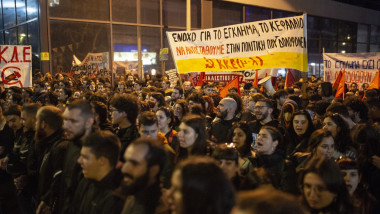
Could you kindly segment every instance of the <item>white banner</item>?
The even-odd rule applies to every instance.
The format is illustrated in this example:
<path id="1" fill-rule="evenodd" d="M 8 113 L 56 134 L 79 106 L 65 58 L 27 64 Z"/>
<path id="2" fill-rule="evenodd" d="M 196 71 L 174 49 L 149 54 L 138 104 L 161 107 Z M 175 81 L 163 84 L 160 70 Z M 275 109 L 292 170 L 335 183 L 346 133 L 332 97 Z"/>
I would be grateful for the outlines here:
<path id="1" fill-rule="evenodd" d="M 370 84 L 373 80 L 376 74 L 376 72 L 380 70 L 380 53 L 372 52 L 374 53 L 326 53 L 323 55 L 324 65 L 324 81 L 332 82 L 332 84 L 338 75 L 340 70 L 345 70 L 345 84 L 357 83 L 359 88 L 364 83 Z"/>
<path id="2" fill-rule="evenodd" d="M 32 54 L 31 46 L 22 46 L 4 45 L 0 45 L 0 62 L 1 76 L 1 80 L 4 84 L 7 89 L 12 86 L 16 86 L 21 88 L 26 87 L 32 87 L 32 58 L 31 54 Z"/>
<path id="3" fill-rule="evenodd" d="M 304 71 L 308 71 L 307 56 L 307 50 L 306 15 L 261 21 L 201 30 L 189 31 L 185 31 L 167 32 L 167 36 L 173 57 L 175 61 L 179 73 L 198 72 L 231 71 L 272 68 L 289 68 Z"/>
<path id="4" fill-rule="evenodd" d="M 74 74 L 91 75 L 95 73 L 96 74 L 102 74 L 108 71 L 109 71 L 109 54 L 108 52 L 105 52 L 101 53 L 88 53 L 83 61 L 81 63 L 75 56 L 74 54 L 73 59 L 73 66 L 71 70 Z M 80 64 L 77 63 L 80 62 Z"/>

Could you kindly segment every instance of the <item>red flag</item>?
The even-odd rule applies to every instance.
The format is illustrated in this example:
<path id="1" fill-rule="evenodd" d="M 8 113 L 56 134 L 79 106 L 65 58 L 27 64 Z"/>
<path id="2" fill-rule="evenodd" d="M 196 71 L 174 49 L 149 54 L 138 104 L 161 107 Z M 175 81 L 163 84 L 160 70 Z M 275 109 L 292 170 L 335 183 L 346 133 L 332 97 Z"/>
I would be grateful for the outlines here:
<path id="1" fill-rule="evenodd" d="M 288 69 L 286 76 L 285 84 L 284 89 L 291 87 L 295 82 L 296 82 L 294 77 L 290 69 Z"/>
<path id="2" fill-rule="evenodd" d="M 201 86 L 204 85 L 202 84 L 206 82 L 205 79 L 206 79 L 205 76 L 205 72 L 201 72 L 201 73 L 198 80 L 197 85 L 197 86 Z"/>
<path id="3" fill-rule="evenodd" d="M 255 74 L 255 78 L 252 85 L 254 86 L 252 87 L 258 88 L 259 87 L 258 84 L 258 70 L 256 70 Z"/>
<path id="4" fill-rule="evenodd" d="M 239 89 L 239 77 L 236 77 L 236 78 L 228 83 L 220 92 L 220 95 L 223 99 L 228 93 L 228 89 L 233 88 L 231 87 L 236 87 L 238 89 L 238 93 L 240 94 Z"/>
<path id="5" fill-rule="evenodd" d="M 342 70 L 340 70 L 338 75 L 335 80 L 332 86 L 332 88 L 333 90 L 337 90 L 339 85 L 341 81 L 342 75 Z"/>
<path id="6" fill-rule="evenodd" d="M 371 83 L 367 89 L 367 90 L 370 89 L 379 89 L 380 87 L 380 69 L 376 74 L 374 79 Z"/>
<path id="7" fill-rule="evenodd" d="M 337 90 L 336 95 L 335 93 L 335 98 L 338 98 L 342 96 L 343 94 L 344 96 L 345 90 L 345 71 L 343 71 L 342 74 Z"/>

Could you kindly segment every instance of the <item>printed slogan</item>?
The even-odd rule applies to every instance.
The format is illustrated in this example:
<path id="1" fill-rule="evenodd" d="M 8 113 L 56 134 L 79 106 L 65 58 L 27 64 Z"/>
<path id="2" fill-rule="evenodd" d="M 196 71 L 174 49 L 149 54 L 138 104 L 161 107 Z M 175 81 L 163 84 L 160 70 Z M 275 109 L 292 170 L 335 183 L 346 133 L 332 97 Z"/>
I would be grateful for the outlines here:
<path id="1" fill-rule="evenodd" d="M 380 70 L 380 53 L 326 53 L 323 55 L 324 67 L 324 81 L 333 82 L 336 78 L 340 71 L 345 71 L 345 83 L 349 84 L 353 83 L 357 83 L 360 88 L 363 83 L 370 84 L 373 80 L 376 74 L 376 72 Z"/>
<path id="2" fill-rule="evenodd" d="M 176 63 L 179 73 L 197 72 L 228 71 L 248 70 L 252 69 L 275 68 L 290 68 L 304 71 L 308 70 L 307 61 L 306 15 L 294 17 L 247 23 L 210 29 L 204 30 L 172 32 L 167 32 L 167 34 L 173 57 Z"/>

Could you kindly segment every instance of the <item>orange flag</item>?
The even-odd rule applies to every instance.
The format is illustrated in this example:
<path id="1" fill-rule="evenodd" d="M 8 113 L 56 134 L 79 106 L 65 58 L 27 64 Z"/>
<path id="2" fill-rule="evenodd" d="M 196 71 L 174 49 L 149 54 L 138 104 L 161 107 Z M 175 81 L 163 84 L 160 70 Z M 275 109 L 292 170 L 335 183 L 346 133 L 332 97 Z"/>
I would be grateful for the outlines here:
<path id="1" fill-rule="evenodd" d="M 367 89 L 367 90 L 370 89 L 379 89 L 380 87 L 380 69 L 376 74 L 374 79 L 371 83 Z"/>
<path id="2" fill-rule="evenodd" d="M 224 98 L 228 93 L 228 89 L 233 88 L 231 87 L 236 87 L 238 89 L 238 93 L 240 94 L 239 89 L 239 77 L 236 77 L 236 78 L 228 83 L 220 92 L 220 97 Z"/>
<path id="3" fill-rule="evenodd" d="M 255 78 L 252 85 L 254 86 L 252 87 L 258 88 L 259 87 L 258 84 L 258 70 L 256 70 L 255 74 Z"/>
<path id="4" fill-rule="evenodd" d="M 342 74 L 337 90 L 336 95 L 335 93 L 335 98 L 338 98 L 342 96 L 342 94 L 344 98 L 345 88 L 345 71 L 343 71 Z"/>
<path id="5" fill-rule="evenodd" d="M 197 86 L 202 86 L 203 84 L 204 82 L 205 84 L 205 72 L 201 72 L 199 79 L 198 78 Z"/>
<path id="6" fill-rule="evenodd" d="M 338 75 L 333 84 L 332 87 L 334 90 L 337 90 L 341 80 L 342 76 L 342 70 L 340 70 Z"/>
<path id="7" fill-rule="evenodd" d="M 295 79 L 290 69 L 288 69 L 286 76 L 285 84 L 284 89 L 285 89 L 292 86 L 295 82 Z"/>

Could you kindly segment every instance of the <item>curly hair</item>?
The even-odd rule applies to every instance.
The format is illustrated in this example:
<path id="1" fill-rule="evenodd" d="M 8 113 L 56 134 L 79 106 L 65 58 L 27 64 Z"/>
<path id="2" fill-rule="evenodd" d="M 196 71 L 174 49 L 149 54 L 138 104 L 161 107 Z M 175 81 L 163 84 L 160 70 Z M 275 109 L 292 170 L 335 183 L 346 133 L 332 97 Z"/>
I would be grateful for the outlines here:
<path id="1" fill-rule="evenodd" d="M 115 108 L 120 112 L 124 112 L 127 114 L 127 118 L 130 123 L 135 124 L 139 111 L 139 106 L 138 99 L 134 96 L 130 94 L 119 94 L 121 95 L 116 95 L 112 98 L 109 105 Z"/>

